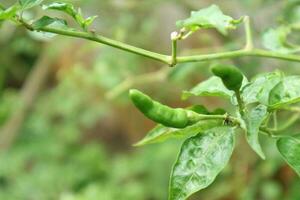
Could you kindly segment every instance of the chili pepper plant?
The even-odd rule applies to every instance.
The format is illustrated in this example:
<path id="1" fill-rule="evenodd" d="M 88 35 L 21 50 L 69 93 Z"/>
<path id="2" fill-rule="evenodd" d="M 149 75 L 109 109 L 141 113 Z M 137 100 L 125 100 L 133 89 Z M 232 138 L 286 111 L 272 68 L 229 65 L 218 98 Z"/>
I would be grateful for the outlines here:
<path id="1" fill-rule="evenodd" d="M 219 64 L 211 67 L 212 76 L 188 91 L 183 91 L 182 98 L 187 99 L 193 96 L 210 96 L 227 99 L 235 109 L 234 113 L 222 108 L 210 112 L 202 105 L 192 105 L 186 108 L 172 108 L 154 100 L 147 95 L 135 89 L 130 89 L 129 96 L 135 106 L 147 117 L 158 124 L 142 140 L 134 145 L 139 146 L 165 141 L 171 138 L 177 138 L 184 141 L 183 142 L 171 173 L 169 188 L 169 200 L 185 200 L 194 193 L 207 187 L 214 181 L 216 177 L 228 163 L 235 147 L 236 134 L 243 132 L 249 145 L 260 158 L 264 159 L 268 158 L 260 144 L 259 136 L 263 134 L 273 139 L 282 157 L 300 177 L 300 135 L 294 134 L 283 134 L 286 129 L 294 124 L 299 116 L 300 107 L 294 105 L 300 101 L 300 75 L 287 76 L 280 71 L 259 74 L 249 81 L 241 71 L 243 66 L 234 66 Z M 173 51 L 168 55 L 150 51 L 114 40 L 97 33 L 89 27 L 97 17 L 95 16 L 85 18 L 80 9 L 76 9 L 72 4 L 58 1 L 50 4 L 44 4 L 43 0 L 20 0 L 9 7 L 0 6 L 0 21 L 10 21 L 33 32 L 50 33 L 89 40 L 162 62 L 168 66 L 176 68 L 178 63 L 197 62 L 226 59 L 231 59 L 248 56 L 270 58 L 282 60 L 289 62 L 300 62 L 299 50 L 300 46 L 288 42 L 288 35 L 299 29 L 299 24 L 284 24 L 267 32 L 264 38 L 263 48 L 256 48 L 253 44 L 251 23 L 249 16 L 242 16 L 236 19 L 224 14 L 216 4 L 197 11 L 192 11 L 190 17 L 176 23 L 178 30 L 171 33 L 170 42 Z M 214 29 L 225 36 L 231 31 L 244 26 L 245 38 L 245 46 L 238 50 L 208 54 L 181 56 L 177 56 L 177 43 L 204 29 Z M 70 27 L 65 19 L 57 18 L 45 15 L 38 19 L 24 19 L 23 13 L 35 7 L 45 10 L 55 10 L 69 16 L 77 23 L 79 28 Z M 278 120 L 277 112 L 289 112 L 293 113 L 290 118 Z"/>

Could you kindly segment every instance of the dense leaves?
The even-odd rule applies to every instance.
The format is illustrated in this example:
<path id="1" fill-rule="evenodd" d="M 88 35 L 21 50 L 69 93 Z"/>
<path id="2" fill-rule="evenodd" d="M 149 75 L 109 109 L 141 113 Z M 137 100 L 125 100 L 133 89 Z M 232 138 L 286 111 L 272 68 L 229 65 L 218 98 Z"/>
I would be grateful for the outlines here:
<path id="1" fill-rule="evenodd" d="M 191 12 L 191 17 L 187 19 L 183 20 L 177 22 L 177 26 L 181 28 L 185 28 L 192 31 L 195 31 L 199 29 L 215 28 L 216 29 L 221 33 L 223 34 L 227 34 L 227 30 L 236 28 L 236 24 L 241 22 L 240 21 L 242 20 L 235 20 L 231 17 L 223 14 L 223 13 L 217 5 L 211 5 L 210 7 L 199 10 L 200 11 L 195 11 Z"/>
<path id="2" fill-rule="evenodd" d="M 177 160 L 175 164 L 171 175 L 169 200 L 184 200 L 194 193 L 206 187 L 211 184 L 230 159 L 234 146 L 234 132 L 233 128 L 227 127 L 217 127 L 197 135 L 186 140 L 183 144 Z"/>
<path id="3" fill-rule="evenodd" d="M 279 151 L 287 163 L 294 169 L 296 173 L 300 176 L 300 141 L 299 136 L 297 137 L 288 137 L 280 138 L 277 142 L 277 146 Z"/>

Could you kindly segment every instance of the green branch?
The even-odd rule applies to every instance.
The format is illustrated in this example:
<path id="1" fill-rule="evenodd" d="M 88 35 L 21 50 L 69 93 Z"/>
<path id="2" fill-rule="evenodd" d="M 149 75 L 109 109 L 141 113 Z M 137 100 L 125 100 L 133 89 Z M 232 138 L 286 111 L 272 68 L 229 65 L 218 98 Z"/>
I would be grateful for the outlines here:
<path id="1" fill-rule="evenodd" d="M 150 58 L 156 60 L 169 64 L 169 56 L 157 53 L 140 48 L 130 45 L 111 39 L 98 35 L 95 34 L 91 32 L 85 32 L 70 30 L 66 30 L 47 27 L 44 27 L 37 31 L 40 31 L 59 34 L 59 35 L 63 35 L 72 37 L 81 38 L 93 41 L 104 44 L 129 52 L 133 53 Z"/>
<path id="2" fill-rule="evenodd" d="M 235 91 L 235 92 L 238 104 L 239 109 L 239 113 L 242 115 L 240 116 L 244 116 L 244 110 L 245 108 L 244 103 L 241 97 L 240 91 L 238 90 Z"/>
<path id="3" fill-rule="evenodd" d="M 167 77 L 169 72 L 170 72 L 170 68 L 162 67 L 160 70 L 153 72 L 145 74 L 139 75 L 137 75 L 133 77 L 129 77 L 122 82 L 114 88 L 109 91 L 105 94 L 105 98 L 108 100 L 112 100 L 116 98 L 124 92 L 128 90 L 132 87 L 137 85 L 153 83 L 154 82 L 162 81 Z"/>
<path id="4" fill-rule="evenodd" d="M 179 36 L 177 32 L 172 32 L 171 35 L 172 50 L 171 57 L 171 65 L 169 66 L 175 66 L 177 62 L 177 42 L 179 38 Z"/>
<path id="5" fill-rule="evenodd" d="M 173 60 L 171 55 L 170 56 L 150 51 L 137 47 L 130 45 L 111 39 L 105 37 L 91 32 L 85 32 L 68 29 L 60 29 L 49 27 L 45 27 L 34 31 L 39 31 L 58 34 L 72 37 L 85 39 L 93 41 L 120 49 L 129 52 L 150 58 L 167 64 L 172 65 L 175 54 L 176 58 L 176 63 L 199 62 L 214 60 L 225 59 L 230 59 L 234 58 L 251 56 L 258 57 L 263 57 L 284 60 L 298 62 L 300 62 L 300 56 L 298 55 L 285 54 L 259 49 L 246 49 L 224 52 L 209 54 L 190 56 L 181 56 L 177 57 L 175 53 L 177 49 L 173 48 Z M 18 21 L 26 28 L 32 32 L 34 30 L 32 26 L 22 20 Z"/>
<path id="6" fill-rule="evenodd" d="M 245 49 L 248 50 L 252 50 L 253 48 L 253 43 L 252 32 L 250 23 L 250 19 L 249 16 L 245 16 L 244 19 L 245 30 L 246 38 L 246 44 Z"/>
<path id="7" fill-rule="evenodd" d="M 229 59 L 233 58 L 250 56 L 261 57 L 271 58 L 285 60 L 289 61 L 300 62 L 300 57 L 299 55 L 295 55 L 285 54 L 258 49 L 254 49 L 252 50 L 240 50 L 225 52 L 209 54 L 191 56 L 177 57 L 177 62 L 179 63 L 194 62 L 200 62 L 214 60 L 225 59 Z"/>

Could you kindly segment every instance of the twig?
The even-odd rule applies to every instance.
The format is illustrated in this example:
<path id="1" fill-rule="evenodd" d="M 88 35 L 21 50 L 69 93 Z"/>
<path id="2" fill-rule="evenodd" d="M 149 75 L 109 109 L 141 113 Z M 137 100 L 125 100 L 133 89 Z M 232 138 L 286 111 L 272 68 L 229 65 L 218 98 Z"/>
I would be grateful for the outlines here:
<path id="1" fill-rule="evenodd" d="M 246 38 L 246 43 L 245 50 L 252 50 L 253 48 L 253 42 L 252 33 L 251 29 L 250 20 L 249 16 L 245 16 L 244 19 L 245 30 Z"/>
<path id="2" fill-rule="evenodd" d="M 153 82 L 162 81 L 167 77 L 168 73 L 171 70 L 168 68 L 164 67 L 159 70 L 158 71 L 140 75 L 139 76 L 131 77 L 128 78 L 122 82 L 113 89 L 108 92 L 105 94 L 105 98 L 108 100 L 112 100 L 116 98 L 123 93 L 128 90 L 132 87 L 136 85 L 143 84 L 148 84 Z"/>

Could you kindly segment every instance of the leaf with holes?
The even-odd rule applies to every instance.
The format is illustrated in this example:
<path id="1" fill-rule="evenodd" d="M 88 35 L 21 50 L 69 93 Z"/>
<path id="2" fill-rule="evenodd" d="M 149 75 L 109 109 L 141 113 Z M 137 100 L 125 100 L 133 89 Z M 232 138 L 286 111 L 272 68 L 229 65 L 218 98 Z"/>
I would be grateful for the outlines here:
<path id="1" fill-rule="evenodd" d="M 234 128 L 223 126 L 221 127 L 216 127 L 199 134 L 186 140 L 183 144 L 180 152 L 171 174 L 169 197 L 169 200 L 185 200 L 194 193 L 210 185 L 223 168 L 226 166 L 233 152 L 235 142 L 234 133 Z"/>

